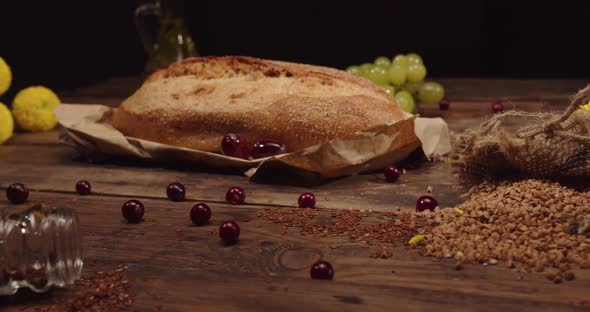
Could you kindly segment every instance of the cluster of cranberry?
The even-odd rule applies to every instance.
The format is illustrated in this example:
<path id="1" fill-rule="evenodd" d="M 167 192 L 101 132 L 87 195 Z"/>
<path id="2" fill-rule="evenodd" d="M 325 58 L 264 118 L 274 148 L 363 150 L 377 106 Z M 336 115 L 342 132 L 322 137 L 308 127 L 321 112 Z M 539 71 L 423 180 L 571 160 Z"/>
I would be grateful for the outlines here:
<path id="1" fill-rule="evenodd" d="M 437 201 L 432 196 L 425 195 L 418 198 L 416 205 L 416 211 L 419 212 L 427 210 L 434 211 L 438 205 Z M 384 175 L 387 182 L 395 182 L 400 178 L 401 174 L 401 170 L 395 166 L 392 165 L 387 167 L 384 171 Z"/>
<path id="2" fill-rule="evenodd" d="M 145 211 L 143 203 L 136 199 L 132 199 L 125 202 L 122 207 L 122 214 L 128 223 L 139 223 L 143 218 Z M 219 235 L 223 242 L 228 245 L 237 243 L 240 233 L 240 226 L 234 221 L 224 221 L 219 228 Z M 190 218 L 194 225 L 204 225 L 208 223 L 211 217 L 211 209 L 206 203 L 197 203 L 190 209 Z M 15 183 L 8 187 L 6 193 L 7 199 L 14 204 L 21 204 L 27 201 L 29 194 L 29 190 L 23 183 Z M 332 279 L 334 274 L 331 264 L 325 261 L 318 261 L 312 265 L 310 272 L 311 277 L 315 279 Z M 178 182 L 173 182 L 168 185 L 166 191 L 167 197 L 173 201 L 184 201 L 186 197 L 186 190 L 184 185 Z M 244 189 L 238 186 L 232 186 L 226 193 L 225 197 L 227 202 L 235 205 L 244 204 L 246 196 Z M 315 194 L 307 192 L 300 195 L 298 202 L 300 208 L 315 208 L 316 203 Z M 85 180 L 81 180 L 76 185 L 76 192 L 81 195 L 89 195 L 91 192 L 91 184 Z"/>
<path id="3" fill-rule="evenodd" d="M 221 143 L 221 150 L 224 155 L 248 160 L 252 158 L 256 159 L 268 157 L 286 153 L 287 149 L 286 145 L 278 141 L 271 139 L 258 139 L 253 145 L 246 139 L 235 133 L 229 133 L 224 136 Z"/>
<path id="4" fill-rule="evenodd" d="M 143 218 L 145 211 L 143 203 L 136 199 L 132 199 L 125 202 L 122 207 L 122 216 L 130 223 L 139 223 Z M 225 244 L 229 245 L 237 243 L 240 233 L 240 226 L 234 221 L 224 221 L 219 228 L 219 235 L 221 239 Z M 198 225 L 203 225 L 208 224 L 211 217 L 211 209 L 206 203 L 197 203 L 191 209 L 189 215 L 193 224 Z M 7 189 L 6 194 L 9 201 L 15 204 L 22 204 L 28 199 L 29 191 L 27 187 L 21 183 L 17 183 L 10 185 Z M 334 273 L 333 267 L 329 262 L 323 261 L 318 261 L 312 265 L 310 272 L 311 277 L 315 279 L 333 279 Z M 172 201 L 178 202 L 186 200 L 186 190 L 184 184 L 177 182 L 173 182 L 168 185 L 166 189 L 167 197 Z M 240 205 L 245 203 L 246 193 L 242 187 L 236 186 L 231 186 L 225 194 L 225 198 L 228 203 L 235 205 Z M 416 211 L 433 210 L 438 206 L 437 201 L 430 196 L 422 196 L 417 200 L 416 207 Z M 310 192 L 305 192 L 299 196 L 298 201 L 299 208 L 315 208 L 316 204 L 316 199 L 314 194 Z M 400 169 L 393 165 L 387 167 L 383 173 L 387 182 L 394 182 L 398 180 L 402 173 Z M 91 186 L 88 181 L 82 180 L 76 184 L 76 192 L 81 195 L 89 195 L 91 192 Z M 239 136 L 235 135 L 228 135 L 231 140 L 233 148 L 232 151 L 239 151 L 241 142 Z M 284 147 L 274 149 L 274 151 L 285 151 Z M 228 152 L 230 148 L 226 147 L 224 153 Z M 259 151 L 257 155 L 261 155 Z M 232 156 L 238 155 L 234 153 Z"/>

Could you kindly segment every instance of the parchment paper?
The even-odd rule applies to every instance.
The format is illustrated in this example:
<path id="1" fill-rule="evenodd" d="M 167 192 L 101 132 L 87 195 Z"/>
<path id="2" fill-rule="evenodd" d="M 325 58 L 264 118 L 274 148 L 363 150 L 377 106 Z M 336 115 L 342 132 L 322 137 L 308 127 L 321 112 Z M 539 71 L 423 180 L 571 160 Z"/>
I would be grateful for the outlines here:
<path id="1" fill-rule="evenodd" d="M 173 146 L 126 136 L 111 126 L 109 119 L 114 109 L 103 105 L 73 104 L 60 104 L 55 111 L 57 118 L 64 130 L 60 138 L 61 142 L 75 147 L 84 157 L 90 160 L 102 159 L 114 157 L 129 157 L 141 159 L 150 159 L 173 163 L 193 164 L 223 168 L 239 168 L 253 180 L 265 175 L 271 175 L 278 172 L 297 175 L 310 176 L 321 179 L 332 178 L 377 170 L 403 159 L 421 145 L 428 158 L 442 156 L 450 151 L 450 142 L 447 124 L 440 118 L 419 118 L 407 113 L 405 119 L 394 123 L 381 125 L 355 134 L 346 138 L 338 138 L 329 142 L 286 154 L 258 160 L 244 160 L 225 156 L 220 154 Z"/>

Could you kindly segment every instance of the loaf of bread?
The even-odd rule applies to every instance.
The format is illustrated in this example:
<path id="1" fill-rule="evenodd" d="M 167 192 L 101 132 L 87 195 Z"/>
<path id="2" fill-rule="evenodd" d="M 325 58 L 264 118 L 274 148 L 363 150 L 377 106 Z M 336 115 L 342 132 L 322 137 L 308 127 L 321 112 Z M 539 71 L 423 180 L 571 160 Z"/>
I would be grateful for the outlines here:
<path id="1" fill-rule="evenodd" d="M 403 112 L 397 103 L 380 87 L 361 77 L 331 68 L 238 56 L 190 58 L 174 64 L 151 75 L 136 92 L 124 101 L 113 115 L 112 125 L 127 136 L 204 151 L 219 152 L 221 140 L 226 133 L 237 133 L 251 141 L 261 138 L 270 138 L 286 144 L 289 152 L 348 136 L 374 126 L 403 119 Z"/>

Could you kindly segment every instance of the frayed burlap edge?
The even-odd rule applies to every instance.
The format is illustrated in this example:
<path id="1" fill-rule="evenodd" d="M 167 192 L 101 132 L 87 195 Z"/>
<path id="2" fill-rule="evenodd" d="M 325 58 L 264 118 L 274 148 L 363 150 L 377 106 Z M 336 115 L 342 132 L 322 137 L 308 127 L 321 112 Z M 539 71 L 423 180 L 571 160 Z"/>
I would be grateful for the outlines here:
<path id="1" fill-rule="evenodd" d="M 538 113 L 511 111 L 495 115 L 475 130 L 468 130 L 458 137 L 453 145 L 450 157 L 453 173 L 458 178 L 460 186 L 469 187 L 485 181 L 509 180 L 527 178 L 556 179 L 579 179 L 590 176 L 590 112 L 578 108 L 590 100 L 590 84 L 571 98 L 569 105 L 562 114 Z M 527 125 L 511 131 L 506 130 L 504 126 L 507 121 L 517 119 L 525 120 Z"/>

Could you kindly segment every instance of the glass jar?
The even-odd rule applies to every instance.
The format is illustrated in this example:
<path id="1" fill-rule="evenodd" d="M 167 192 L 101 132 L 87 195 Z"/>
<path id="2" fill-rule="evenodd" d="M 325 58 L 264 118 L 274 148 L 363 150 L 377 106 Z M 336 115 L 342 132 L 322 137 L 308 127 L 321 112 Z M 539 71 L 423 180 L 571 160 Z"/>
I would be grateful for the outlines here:
<path id="1" fill-rule="evenodd" d="M 135 11 L 135 21 L 136 27 L 148 56 L 148 61 L 145 68 L 146 73 L 150 73 L 158 69 L 163 68 L 172 63 L 180 61 L 187 58 L 199 55 L 192 38 L 189 32 L 183 16 L 184 10 L 184 0 L 157 0 L 157 1 L 144 4 L 138 7 Z"/>
<path id="2" fill-rule="evenodd" d="M 27 287 L 36 292 L 45 292 L 52 286 L 62 287 L 72 284 L 80 278 L 83 265 L 78 220 L 76 213 L 72 209 L 50 207 L 40 204 L 35 204 L 26 209 L 12 208 L 5 208 L 0 210 L 0 295 L 12 295 L 20 288 Z"/>

